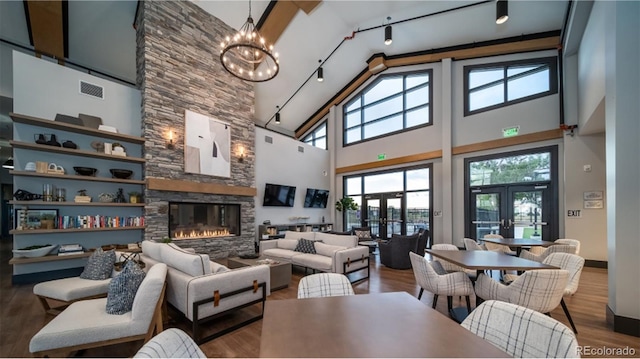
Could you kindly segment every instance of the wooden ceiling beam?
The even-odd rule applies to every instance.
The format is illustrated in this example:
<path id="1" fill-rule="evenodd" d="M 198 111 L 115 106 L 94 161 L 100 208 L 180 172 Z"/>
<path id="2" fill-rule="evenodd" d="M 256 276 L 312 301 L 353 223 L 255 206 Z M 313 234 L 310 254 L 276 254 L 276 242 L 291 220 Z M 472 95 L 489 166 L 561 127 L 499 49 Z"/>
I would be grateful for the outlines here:
<path id="1" fill-rule="evenodd" d="M 68 54 L 68 31 L 68 2 L 64 0 L 38 1 L 25 0 L 25 10 L 30 32 L 30 38 L 37 54 L 43 54 L 57 58 L 60 63 Z"/>
<path id="2" fill-rule="evenodd" d="M 306 0 L 302 1 L 298 0 L 293 0 L 292 3 L 294 3 L 300 10 L 304 11 L 307 15 L 317 7 L 321 2 L 321 0 Z"/>
<path id="3" fill-rule="evenodd" d="M 301 10 L 308 14 L 320 4 L 322 0 L 314 0 L 312 1 L 277 1 L 270 11 L 267 15 L 266 19 L 261 19 L 259 23 L 259 30 L 261 35 L 266 40 L 268 44 L 275 44 L 284 31 L 294 18 L 298 11 Z"/>

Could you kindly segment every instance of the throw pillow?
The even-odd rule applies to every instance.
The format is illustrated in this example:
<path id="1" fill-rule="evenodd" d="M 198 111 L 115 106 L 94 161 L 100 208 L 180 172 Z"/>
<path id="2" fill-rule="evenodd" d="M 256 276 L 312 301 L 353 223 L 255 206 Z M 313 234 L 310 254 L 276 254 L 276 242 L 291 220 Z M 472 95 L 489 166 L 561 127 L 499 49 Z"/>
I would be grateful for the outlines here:
<path id="1" fill-rule="evenodd" d="M 369 230 L 354 230 L 355 234 L 358 238 L 359 241 L 364 240 L 370 240 L 371 238 L 371 231 Z"/>
<path id="2" fill-rule="evenodd" d="M 116 259 L 116 255 L 114 250 L 104 252 L 99 246 L 89 258 L 80 277 L 80 278 L 92 280 L 102 280 L 110 278 L 113 270 Z"/>
<path id="3" fill-rule="evenodd" d="M 109 314 L 121 315 L 131 311 L 138 288 L 144 279 L 146 274 L 134 261 L 128 261 L 120 274 L 111 280 L 109 286 L 107 295 L 106 312 Z"/>
<path id="4" fill-rule="evenodd" d="M 314 254 L 316 254 L 314 243 L 316 241 L 312 241 L 307 239 L 302 238 L 300 239 L 299 239 L 298 243 L 294 251 L 305 253 Z"/>
<path id="5" fill-rule="evenodd" d="M 320 242 L 314 242 L 315 246 L 316 254 L 319 254 L 325 256 L 334 258 L 333 257 L 334 253 L 337 251 L 342 250 L 347 248 L 348 247 L 340 246 L 330 245 Z"/>

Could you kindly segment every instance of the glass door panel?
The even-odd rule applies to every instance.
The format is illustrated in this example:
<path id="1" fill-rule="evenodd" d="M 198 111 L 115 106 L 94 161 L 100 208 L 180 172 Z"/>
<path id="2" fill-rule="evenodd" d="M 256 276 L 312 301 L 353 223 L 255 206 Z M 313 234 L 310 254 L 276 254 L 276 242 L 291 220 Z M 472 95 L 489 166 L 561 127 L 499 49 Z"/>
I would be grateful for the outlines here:
<path id="1" fill-rule="evenodd" d="M 530 186 L 513 186 L 508 189 L 509 194 L 510 212 L 508 222 L 510 233 L 514 238 L 530 238 L 548 240 L 554 240 L 550 236 L 548 223 L 549 211 L 548 212 L 549 204 L 547 186 L 537 186 L 533 188 Z"/>
<path id="2" fill-rule="evenodd" d="M 371 230 L 371 234 L 380 237 L 380 230 L 381 198 L 369 198 L 369 196 L 365 196 L 364 205 L 365 210 L 363 219 L 364 223 L 363 226 L 368 226 Z"/>
<path id="3" fill-rule="evenodd" d="M 390 238 L 394 234 L 402 234 L 402 198 L 386 198 L 386 220 L 385 218 L 386 226 L 386 238 Z"/>
<path id="4" fill-rule="evenodd" d="M 501 199 L 503 196 L 501 190 L 473 190 L 471 198 L 472 210 L 472 229 L 471 233 L 474 233 L 477 240 L 488 234 L 501 234 L 504 216 L 502 216 Z"/>
<path id="5" fill-rule="evenodd" d="M 403 234 L 404 213 L 403 200 L 403 193 L 385 193 L 383 194 L 365 195 L 363 205 L 364 210 L 363 212 L 364 216 L 362 226 L 367 226 L 371 228 L 371 233 L 382 239 L 388 239 L 394 234 Z"/>

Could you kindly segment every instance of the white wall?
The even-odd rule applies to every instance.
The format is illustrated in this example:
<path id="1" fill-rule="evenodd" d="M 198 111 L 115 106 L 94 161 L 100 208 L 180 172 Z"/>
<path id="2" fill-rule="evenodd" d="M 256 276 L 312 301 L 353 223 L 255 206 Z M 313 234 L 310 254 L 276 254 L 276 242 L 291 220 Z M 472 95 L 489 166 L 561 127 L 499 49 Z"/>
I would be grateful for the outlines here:
<path id="1" fill-rule="evenodd" d="M 14 103 L 14 112 L 41 118 L 53 120 L 58 113 L 76 117 L 81 113 L 101 117 L 103 124 L 116 127 L 120 133 L 140 136 L 141 132 L 140 118 L 141 95 L 137 89 L 119 84 L 87 74 L 29 55 L 14 51 L 13 56 L 14 85 L 13 89 Z M 104 99 L 99 99 L 79 93 L 79 84 L 81 80 L 96 85 L 104 87 Z"/>
<path id="2" fill-rule="evenodd" d="M 334 210 L 335 192 L 330 186 L 329 151 L 323 150 L 271 131 L 256 126 L 256 185 L 257 189 L 256 206 L 256 228 L 266 220 L 270 220 L 272 224 L 281 224 L 296 223 L 300 222 L 289 218 L 296 216 L 310 216 L 306 223 L 320 223 L 323 216 L 326 222 L 330 222 L 331 215 Z M 265 186 L 266 183 L 295 186 L 296 190 L 294 202 L 294 207 L 268 207 L 262 206 Z M 330 190 L 330 196 L 326 209 L 314 208 L 302 208 L 307 188 L 322 189 Z M 274 139 L 272 144 L 265 142 L 265 135 Z M 303 147 L 304 153 L 299 152 L 297 147 Z"/>

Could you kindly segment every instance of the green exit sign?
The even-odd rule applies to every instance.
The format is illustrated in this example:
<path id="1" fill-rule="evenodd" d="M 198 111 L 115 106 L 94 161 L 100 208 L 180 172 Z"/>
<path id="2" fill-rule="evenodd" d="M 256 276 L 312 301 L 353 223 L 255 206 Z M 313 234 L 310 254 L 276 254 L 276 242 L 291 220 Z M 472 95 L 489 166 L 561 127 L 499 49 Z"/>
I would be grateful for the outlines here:
<path id="1" fill-rule="evenodd" d="M 385 160 L 386 158 L 386 154 L 382 153 L 383 154 L 378 154 L 377 157 L 378 160 Z"/>
<path id="2" fill-rule="evenodd" d="M 502 131 L 503 137 L 510 137 L 517 136 L 519 132 L 519 126 L 515 126 L 513 127 L 503 128 Z"/>

